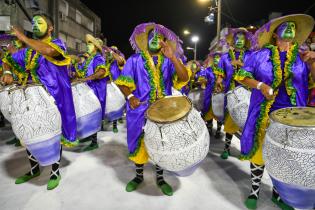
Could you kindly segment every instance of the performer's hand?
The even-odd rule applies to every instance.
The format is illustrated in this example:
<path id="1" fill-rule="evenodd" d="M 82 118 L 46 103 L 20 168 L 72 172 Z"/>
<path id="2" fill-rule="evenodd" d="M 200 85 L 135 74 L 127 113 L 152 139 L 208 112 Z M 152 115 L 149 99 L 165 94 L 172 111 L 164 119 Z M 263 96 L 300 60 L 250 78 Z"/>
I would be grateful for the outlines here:
<path id="1" fill-rule="evenodd" d="M 134 109 L 138 108 L 140 105 L 141 104 L 139 99 L 134 96 L 129 99 L 129 103 L 131 108 Z"/>
<path id="2" fill-rule="evenodd" d="M 161 41 L 160 43 L 162 47 L 161 51 L 163 54 L 165 56 L 170 59 L 176 58 L 175 54 L 172 48 L 168 42 Z"/>
<path id="3" fill-rule="evenodd" d="M 214 90 L 216 94 L 217 93 L 218 93 L 223 91 L 223 87 L 222 83 L 223 79 L 220 77 L 219 76 L 217 80 L 216 81 Z"/>
<path id="4" fill-rule="evenodd" d="M 232 65 L 237 67 L 240 68 L 245 64 L 238 60 L 233 60 L 231 63 Z"/>
<path id="5" fill-rule="evenodd" d="M 23 42 L 25 42 L 26 37 L 27 38 L 24 34 L 24 33 L 20 31 L 17 27 L 13 26 L 11 26 L 11 31 L 12 35 L 14 35 L 20 40 Z"/>
<path id="6" fill-rule="evenodd" d="M 300 53 L 300 55 L 303 61 L 306 62 L 310 63 L 315 62 L 315 51 L 306 51 L 302 52 L 304 51 L 299 51 Z"/>
<path id="7" fill-rule="evenodd" d="M 275 95 L 270 95 L 270 90 L 273 89 L 269 86 L 265 84 L 262 84 L 261 89 L 261 91 L 264 96 L 267 100 L 271 100 L 274 96 Z"/>
<path id="8" fill-rule="evenodd" d="M 9 74 L 4 74 L 1 78 L 1 84 L 5 85 L 9 85 L 13 83 L 14 79 L 13 81 L 13 76 Z"/>

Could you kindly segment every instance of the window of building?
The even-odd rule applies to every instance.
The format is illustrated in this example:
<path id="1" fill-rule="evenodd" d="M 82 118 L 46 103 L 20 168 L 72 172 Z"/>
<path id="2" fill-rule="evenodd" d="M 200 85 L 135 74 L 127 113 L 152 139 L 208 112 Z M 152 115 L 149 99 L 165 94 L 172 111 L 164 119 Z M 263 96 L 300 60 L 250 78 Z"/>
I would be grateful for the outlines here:
<path id="1" fill-rule="evenodd" d="M 59 11 L 65 15 L 68 16 L 69 6 L 68 2 L 67 2 L 64 0 L 60 0 L 59 3 Z"/>
<path id="2" fill-rule="evenodd" d="M 89 22 L 87 22 L 87 26 L 90 31 L 94 32 L 94 22 L 93 21 L 89 19 Z"/>
<path id="3" fill-rule="evenodd" d="M 76 48 L 75 44 L 76 46 L 75 39 L 73 37 L 69 36 L 67 36 L 67 42 L 66 40 L 67 46 L 68 47 L 73 49 L 77 49 Z"/>
<path id="4" fill-rule="evenodd" d="M 82 43 L 81 46 L 81 51 L 84 52 L 88 49 L 85 48 L 87 48 L 85 43 Z"/>
<path id="5" fill-rule="evenodd" d="M 80 11 L 76 10 L 76 22 L 80 24 L 82 23 L 82 13 Z"/>
<path id="6" fill-rule="evenodd" d="M 63 33 L 59 32 L 58 37 L 60 39 L 64 42 L 67 43 L 67 36 Z"/>
<path id="7" fill-rule="evenodd" d="M 0 16 L 0 31 L 9 31 L 10 29 L 10 24 L 11 26 L 10 21 L 10 16 Z"/>
<path id="8" fill-rule="evenodd" d="M 75 49 L 78 51 L 81 51 L 81 41 L 80 40 L 76 40 L 76 45 Z"/>

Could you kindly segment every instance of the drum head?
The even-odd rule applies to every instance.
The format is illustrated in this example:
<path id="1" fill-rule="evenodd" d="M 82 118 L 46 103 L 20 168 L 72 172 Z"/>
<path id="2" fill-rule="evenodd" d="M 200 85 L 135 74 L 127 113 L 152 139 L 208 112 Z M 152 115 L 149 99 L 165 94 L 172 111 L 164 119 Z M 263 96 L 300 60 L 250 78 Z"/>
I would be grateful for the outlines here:
<path id="1" fill-rule="evenodd" d="M 309 107 L 292 107 L 288 108 L 285 108 L 277 110 L 272 112 L 270 116 L 271 120 L 287 125 L 291 126 L 300 127 L 315 127 L 315 108 Z"/>
<path id="2" fill-rule="evenodd" d="M 181 119 L 187 115 L 190 111 L 192 107 L 192 104 L 190 100 L 185 96 L 169 96 L 171 97 L 166 97 L 157 101 L 150 106 L 146 114 L 148 119 L 154 122 L 159 123 L 168 123 L 176 121 Z"/>

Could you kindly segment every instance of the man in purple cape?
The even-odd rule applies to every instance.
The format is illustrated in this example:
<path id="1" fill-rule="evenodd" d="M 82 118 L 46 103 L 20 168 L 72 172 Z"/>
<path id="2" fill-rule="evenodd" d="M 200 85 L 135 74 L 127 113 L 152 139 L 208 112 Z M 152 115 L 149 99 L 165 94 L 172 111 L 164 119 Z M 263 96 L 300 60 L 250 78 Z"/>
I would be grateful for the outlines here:
<path id="1" fill-rule="evenodd" d="M 179 38 L 173 32 L 161 25 L 153 23 L 145 23 L 137 26 L 134 31 L 130 39 L 131 45 L 137 52 L 128 59 L 120 76 L 115 82 L 122 91 L 128 100 L 127 107 L 127 139 L 129 154 L 129 159 L 133 161 L 136 165 L 136 177 L 129 182 L 126 187 L 126 191 L 130 192 L 136 190 L 139 184 L 143 182 L 143 165 L 148 162 L 148 155 L 144 144 L 143 135 L 143 128 L 146 122 L 145 115 L 146 111 L 153 102 L 168 95 L 172 95 L 172 86 L 179 90 L 189 81 L 190 73 L 177 57 L 183 54 Z M 163 171 L 160 167 L 156 165 L 157 185 L 165 195 L 171 196 L 173 193 L 171 186 L 164 181 L 163 175 Z"/>
<path id="2" fill-rule="evenodd" d="M 86 82 L 93 91 L 99 100 L 102 108 L 102 120 L 105 116 L 106 94 L 106 86 L 108 78 L 109 73 L 106 69 L 105 64 L 105 60 L 102 54 L 102 49 L 103 43 L 101 39 L 95 38 L 92 35 L 88 34 L 86 35 L 87 51 L 87 57 L 81 65 L 80 64 L 76 70 L 77 77 Z M 91 144 L 84 149 L 84 151 L 90 151 L 98 148 L 97 133 L 87 138 L 91 140 Z M 101 130 L 101 124 L 100 127 Z"/>
<path id="3" fill-rule="evenodd" d="M 120 75 L 126 61 L 124 55 L 120 52 L 116 46 L 113 46 L 109 48 L 107 46 L 105 49 L 106 70 L 109 72 L 109 76 L 110 80 L 107 82 L 114 82 Z M 112 117 L 106 116 L 106 117 L 108 120 L 113 122 L 113 132 L 116 133 L 118 132 L 117 123 L 118 118 L 122 123 L 122 117 L 124 112 L 122 110 L 121 114 L 118 114 L 121 116 L 116 116 Z"/>
<path id="4" fill-rule="evenodd" d="M 230 31 L 226 38 L 227 43 L 231 46 L 228 53 L 223 54 L 220 59 L 218 66 L 215 70 L 215 74 L 219 76 L 218 77 L 216 83 L 216 90 L 221 90 L 223 84 L 224 92 L 225 94 L 241 84 L 235 82 L 235 76 L 238 70 L 250 56 L 252 52 L 248 50 L 251 48 L 251 42 L 252 34 L 244 28 L 237 28 L 235 29 L 230 29 Z M 224 152 L 220 155 L 222 159 L 227 159 L 230 154 L 230 147 L 233 134 L 240 130 L 240 129 L 232 119 L 226 108 L 227 100 L 225 96 L 225 102 L 224 106 L 225 112 L 224 127 L 224 131 L 226 132 Z"/>
<path id="5" fill-rule="evenodd" d="M 30 47 L 19 51 L 3 59 L 5 71 L 1 81 L 10 85 L 13 81 L 13 79 L 11 71 L 18 76 L 19 81 L 27 81 L 32 80 L 33 83 L 42 83 L 48 91 L 54 98 L 61 115 L 62 123 L 62 143 L 67 146 L 71 146 L 77 143 L 76 138 L 76 120 L 72 95 L 70 81 L 67 71 L 67 67 L 70 63 L 70 59 L 66 54 L 66 48 L 63 42 L 59 39 L 52 39 L 51 35 L 53 31 L 53 22 L 47 15 L 35 15 L 32 20 L 33 32 L 36 39 L 31 39 L 25 36 L 24 34 L 14 27 L 11 28 L 16 37 Z M 28 151 L 27 151 L 30 163 L 31 163 L 31 171 L 23 176 L 20 177 L 16 180 L 16 184 L 20 184 L 26 182 L 35 177 L 40 175 L 39 164 L 33 155 Z M 52 165 L 52 169 L 50 179 L 47 188 L 49 190 L 53 189 L 58 186 L 61 177 L 59 171 L 60 160 Z M 28 71 L 26 66 L 33 66 L 33 68 Z M 30 54 L 30 61 L 24 58 Z M 37 65 L 29 65 L 34 62 Z M 62 150 L 60 149 L 60 154 Z"/>
<path id="6" fill-rule="evenodd" d="M 285 16 L 272 20 L 256 32 L 257 44 L 261 49 L 253 54 L 245 63 L 244 67 L 240 69 L 236 76 L 236 80 L 252 88 L 252 92 L 247 120 L 242 134 L 241 143 L 241 159 L 246 160 L 250 160 L 250 164 L 252 181 L 252 187 L 251 192 L 245 203 L 247 209 L 256 209 L 261 180 L 264 170 L 264 162 L 262 152 L 262 148 L 267 127 L 269 123 L 269 113 L 282 108 L 298 106 L 303 107 L 307 105 L 308 91 L 308 80 L 311 68 L 312 77 L 315 78 L 315 52 L 306 51 L 306 52 L 299 54 L 299 47 L 306 39 L 314 26 L 314 19 L 310 16 L 302 14 Z M 284 203 L 281 199 L 275 188 L 273 190 L 272 201 L 280 208 L 284 210 L 293 210 L 293 208 Z"/>
<path id="7" fill-rule="evenodd" d="M 206 121 L 207 125 L 210 135 L 212 135 L 213 121 L 216 117 L 214 115 L 212 110 L 211 103 L 212 94 L 214 91 L 214 89 L 217 77 L 215 69 L 218 65 L 220 60 L 221 54 L 219 51 L 217 52 L 213 52 L 209 54 L 209 64 L 205 64 L 206 68 L 198 75 L 199 79 L 197 80 L 204 80 L 200 78 L 204 78 L 206 83 L 206 87 L 204 97 L 203 107 L 202 114 L 204 120 Z M 220 136 L 222 124 L 218 119 L 217 121 L 217 129 L 215 134 L 215 138 L 219 138 Z"/>

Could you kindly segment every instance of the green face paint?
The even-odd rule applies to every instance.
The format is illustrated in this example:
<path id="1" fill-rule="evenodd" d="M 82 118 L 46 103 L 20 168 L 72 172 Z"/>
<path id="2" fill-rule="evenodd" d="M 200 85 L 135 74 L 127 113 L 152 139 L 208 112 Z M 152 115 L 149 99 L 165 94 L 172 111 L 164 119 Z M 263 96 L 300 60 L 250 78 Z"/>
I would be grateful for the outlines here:
<path id="1" fill-rule="evenodd" d="M 296 26 L 294 22 L 286 22 L 282 23 L 277 29 L 277 32 L 276 32 L 279 38 L 280 37 L 281 39 L 288 40 L 293 40 L 295 38 L 296 30 Z"/>
<path id="2" fill-rule="evenodd" d="M 41 38 L 45 36 L 47 34 L 48 30 L 48 25 L 46 21 L 43 17 L 39 16 L 34 16 L 32 22 L 32 29 L 34 34 L 37 38 Z"/>
<path id="3" fill-rule="evenodd" d="M 160 51 L 161 47 L 160 42 L 164 40 L 163 34 L 162 36 L 161 34 L 154 32 L 156 31 L 151 31 L 149 35 L 148 44 L 148 48 L 150 52 L 156 53 Z"/>
<path id="4" fill-rule="evenodd" d="M 197 64 L 196 63 L 192 63 L 191 68 L 192 71 L 195 72 L 197 71 Z"/>
<path id="5" fill-rule="evenodd" d="M 112 53 L 108 52 L 106 52 L 106 57 L 108 61 L 112 61 L 113 60 L 113 56 Z"/>
<path id="6" fill-rule="evenodd" d="M 91 55 L 92 54 L 96 51 L 96 46 L 95 48 L 94 44 L 90 43 L 87 43 L 87 53 Z"/>
<path id="7" fill-rule="evenodd" d="M 21 49 L 23 45 L 22 41 L 18 40 L 13 40 L 13 46 L 17 49 Z"/>
<path id="8" fill-rule="evenodd" d="M 215 54 L 214 59 L 213 61 L 214 65 L 218 65 L 220 60 L 220 55 L 216 55 Z"/>
<path id="9" fill-rule="evenodd" d="M 235 48 L 240 49 L 244 48 L 246 42 L 246 38 L 244 34 L 242 33 L 237 33 L 234 38 Z"/>

